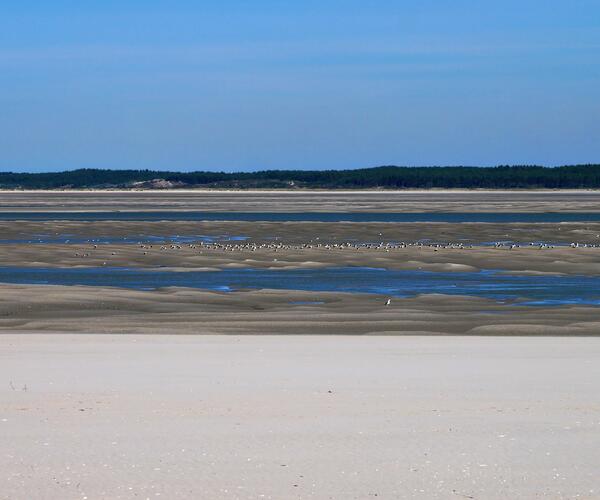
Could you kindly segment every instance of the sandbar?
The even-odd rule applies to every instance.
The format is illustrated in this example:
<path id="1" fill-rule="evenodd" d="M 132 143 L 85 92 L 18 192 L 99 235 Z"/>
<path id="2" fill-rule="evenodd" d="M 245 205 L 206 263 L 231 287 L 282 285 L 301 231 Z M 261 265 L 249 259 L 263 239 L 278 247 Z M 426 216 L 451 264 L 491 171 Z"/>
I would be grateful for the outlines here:
<path id="1" fill-rule="evenodd" d="M 471 190 L 356 190 L 352 191 L 290 190 L 246 190 L 198 190 L 112 190 L 0 191 L 0 211 L 54 211 L 184 211 L 309 212 L 544 212 L 572 211 L 591 212 L 600 212 L 600 190 L 515 190 L 511 191 Z"/>
<path id="2" fill-rule="evenodd" d="M 384 305 L 387 297 L 374 294 L 362 294 L 276 290 L 250 290 L 227 293 L 175 287 L 149 291 L 138 291 L 119 288 L 101 287 L 2 284 L 0 288 L 0 332 L 48 332 L 141 334 L 254 335 L 394 335 L 550 336 L 596 336 L 600 334 L 600 308 L 592 306 L 574 306 L 538 307 L 503 304 L 484 298 L 430 294 L 392 300 L 389 306 Z"/>

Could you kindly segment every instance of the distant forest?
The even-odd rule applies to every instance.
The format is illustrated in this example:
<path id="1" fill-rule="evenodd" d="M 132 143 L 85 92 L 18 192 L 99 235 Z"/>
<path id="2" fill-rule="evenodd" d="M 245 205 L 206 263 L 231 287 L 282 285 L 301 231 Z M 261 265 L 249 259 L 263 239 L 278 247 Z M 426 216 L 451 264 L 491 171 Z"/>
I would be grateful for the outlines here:
<path id="1" fill-rule="evenodd" d="M 241 173 L 209 172 L 173 172 L 142 170 L 122 170 L 82 169 L 51 173 L 22 173 L 0 172 L 0 189 L 38 189 L 135 188 L 158 189 L 181 188 L 236 188 L 241 189 L 274 188 L 360 189 L 369 188 L 405 189 L 448 188 L 486 189 L 585 188 L 600 188 L 600 164 L 554 167 L 526 166 L 470 167 L 407 167 L 387 166 L 349 170 L 271 170 Z"/>

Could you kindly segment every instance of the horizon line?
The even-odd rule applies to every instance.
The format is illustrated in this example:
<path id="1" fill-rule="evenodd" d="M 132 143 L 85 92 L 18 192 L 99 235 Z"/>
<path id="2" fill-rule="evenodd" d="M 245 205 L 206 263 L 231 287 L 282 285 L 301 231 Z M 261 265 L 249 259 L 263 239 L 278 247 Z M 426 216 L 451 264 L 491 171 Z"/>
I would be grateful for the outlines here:
<path id="1" fill-rule="evenodd" d="M 11 174 L 22 175 L 36 175 L 69 173 L 81 171 L 150 172 L 160 174 L 181 174 L 208 173 L 232 175 L 237 174 L 248 174 L 266 172 L 343 172 L 379 169 L 384 168 L 417 169 L 442 168 L 446 169 L 463 168 L 479 168 L 484 169 L 507 168 L 539 168 L 550 169 L 572 167 L 589 167 L 600 166 L 600 161 L 598 162 L 551 165 L 531 163 L 515 164 L 475 165 L 381 165 L 366 167 L 344 168 L 327 168 L 323 169 L 313 168 L 275 168 L 244 170 L 233 170 L 229 171 L 221 170 L 183 170 L 179 169 L 171 170 L 157 170 L 150 168 L 127 168 L 109 167 L 105 168 L 87 167 L 81 167 L 69 169 L 38 171 L 22 171 L 6 170 L 0 171 L 0 175 L 7 175 Z"/>

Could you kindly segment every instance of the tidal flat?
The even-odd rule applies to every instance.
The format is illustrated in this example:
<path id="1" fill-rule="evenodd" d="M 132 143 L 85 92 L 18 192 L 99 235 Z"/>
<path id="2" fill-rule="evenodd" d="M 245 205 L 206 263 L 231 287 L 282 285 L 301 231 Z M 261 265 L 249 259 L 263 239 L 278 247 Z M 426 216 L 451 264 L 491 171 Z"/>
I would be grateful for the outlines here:
<path id="1" fill-rule="evenodd" d="M 181 270 L 208 270 L 233 268 L 296 269 L 326 267 L 373 267 L 400 270 L 420 270 L 436 272 L 473 272 L 486 269 L 502 270 L 522 274 L 544 273 L 549 274 L 591 275 L 600 274 L 600 246 L 582 246 L 573 249 L 570 245 L 555 246 L 535 243 L 512 248 L 512 243 L 497 247 L 493 245 L 435 244 L 413 242 L 405 245 L 395 242 L 388 245 L 375 242 L 366 245 L 356 242 L 327 243 L 323 242 L 289 243 L 280 239 L 261 243 L 249 241 L 220 244 L 165 243 L 113 244 L 80 243 L 74 244 L 0 244 L 0 262 L 4 266 L 27 267 L 138 267 L 150 269 Z"/>
<path id="2" fill-rule="evenodd" d="M 600 273 L 600 223 L 591 219 L 600 214 L 600 194 L 594 191 L 492 192 L 478 191 L 384 192 L 270 191 L 250 192 L 185 191 L 91 192 L 1 192 L 0 214 L 21 214 L 22 220 L 0 220 L 0 262 L 4 284 L 0 285 L 0 328 L 79 331 L 179 333 L 269 333 L 438 334 L 588 335 L 596 333 L 600 310 L 593 282 Z M 284 220 L 290 210 L 310 214 L 411 214 L 453 215 L 468 220 L 469 214 L 499 213 L 512 220 L 515 213 L 536 217 L 551 214 L 555 222 L 341 222 Z M 277 221 L 189 220 L 184 216 L 194 210 L 226 214 L 256 211 L 278 215 Z M 175 220 L 143 220 L 152 210 L 167 213 Z M 216 321 L 208 304 L 218 304 L 226 317 Z M 139 220 L 119 220 L 122 210 L 141 215 Z M 97 210 L 115 214 L 115 220 L 97 219 Z M 349 281 L 337 272 L 359 272 Z M 169 322 L 178 326 L 164 331 Z M 577 220 L 561 221 L 569 215 Z"/>
<path id="3" fill-rule="evenodd" d="M 384 305 L 386 297 L 374 294 L 319 292 L 268 289 L 239 291 L 231 293 L 174 287 L 151 291 L 144 291 L 110 287 L 23 285 L 3 284 L 0 288 L 0 330 L 5 333 L 15 332 L 153 334 L 248 335 L 433 335 L 594 336 L 600 333 L 600 310 L 599 306 L 567 305 L 549 307 L 499 303 L 494 300 L 477 297 L 445 295 L 433 293 L 393 300 L 389 306 Z"/>

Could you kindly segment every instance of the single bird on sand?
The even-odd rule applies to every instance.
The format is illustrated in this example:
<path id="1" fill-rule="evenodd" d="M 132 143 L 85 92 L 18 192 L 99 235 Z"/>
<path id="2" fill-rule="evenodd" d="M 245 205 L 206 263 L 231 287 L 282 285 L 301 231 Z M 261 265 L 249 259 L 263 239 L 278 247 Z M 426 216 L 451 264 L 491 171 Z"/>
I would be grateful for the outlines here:
<path id="1" fill-rule="evenodd" d="M 385 304 L 387 306 L 389 306 L 391 303 L 391 299 L 388 298 Z"/>

